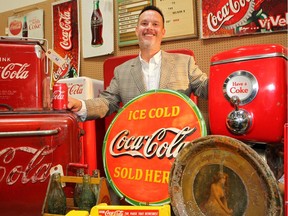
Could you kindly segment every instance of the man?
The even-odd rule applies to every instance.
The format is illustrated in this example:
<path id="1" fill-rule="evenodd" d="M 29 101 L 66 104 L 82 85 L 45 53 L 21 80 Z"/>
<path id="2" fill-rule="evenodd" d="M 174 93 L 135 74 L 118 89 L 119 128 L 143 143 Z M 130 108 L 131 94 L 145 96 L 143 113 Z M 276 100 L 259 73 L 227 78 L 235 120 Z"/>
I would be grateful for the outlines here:
<path id="1" fill-rule="evenodd" d="M 146 6 L 140 13 L 136 29 L 136 33 L 139 43 L 140 52 L 139 56 L 124 63 L 115 68 L 114 76 L 108 88 L 100 94 L 99 98 L 90 99 L 85 101 L 80 101 L 69 97 L 68 108 L 78 114 L 83 121 L 93 119 L 104 117 L 118 110 L 120 102 L 125 104 L 135 97 L 149 90 L 158 89 L 171 89 L 188 95 L 192 92 L 197 96 L 207 99 L 208 95 L 208 79 L 206 74 L 201 71 L 195 63 L 194 58 L 187 55 L 167 53 L 161 50 L 161 41 L 165 34 L 164 17 L 160 9 L 154 6 Z"/>

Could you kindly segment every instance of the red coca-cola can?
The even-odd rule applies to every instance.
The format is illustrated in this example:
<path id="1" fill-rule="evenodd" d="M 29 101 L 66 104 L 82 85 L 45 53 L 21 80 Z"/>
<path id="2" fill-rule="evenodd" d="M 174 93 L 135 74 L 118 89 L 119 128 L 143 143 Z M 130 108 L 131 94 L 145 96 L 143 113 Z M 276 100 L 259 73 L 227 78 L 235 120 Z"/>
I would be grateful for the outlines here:
<path id="1" fill-rule="evenodd" d="M 67 109 L 68 99 L 68 87 L 66 83 L 55 83 L 53 87 L 53 109 L 56 110 L 65 110 Z"/>

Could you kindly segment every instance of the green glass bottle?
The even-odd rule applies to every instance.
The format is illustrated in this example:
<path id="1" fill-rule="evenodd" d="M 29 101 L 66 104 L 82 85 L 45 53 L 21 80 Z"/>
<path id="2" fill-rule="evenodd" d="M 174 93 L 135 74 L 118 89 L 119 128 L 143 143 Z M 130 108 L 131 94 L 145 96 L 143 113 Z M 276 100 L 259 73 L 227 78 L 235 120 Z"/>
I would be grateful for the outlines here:
<path id="1" fill-rule="evenodd" d="M 78 207 L 80 202 L 80 196 L 82 192 L 83 184 L 81 183 L 76 183 L 75 185 L 73 197 L 74 205 L 76 207 Z M 76 174 L 78 177 L 82 177 L 83 179 L 84 173 L 84 169 L 82 168 L 78 169 L 77 168 Z"/>
<path id="2" fill-rule="evenodd" d="M 96 201 L 95 196 L 92 190 L 90 181 L 91 181 L 90 175 L 86 174 L 83 177 L 83 185 L 82 192 L 80 196 L 80 198 L 79 209 L 88 211 L 89 212 L 94 205 L 95 207 Z"/>
<path id="3" fill-rule="evenodd" d="M 60 179 L 61 178 L 60 173 L 54 173 L 51 178 L 51 182 L 49 190 L 47 199 L 48 207 L 48 213 L 55 214 L 60 214 L 65 215 L 66 213 L 66 197 L 61 184 Z"/>
<path id="4" fill-rule="evenodd" d="M 97 205 L 98 196 L 99 192 L 99 184 L 92 184 L 91 186 L 92 188 L 92 192 L 93 190 L 95 197 L 95 201 Z M 97 178 L 101 177 L 100 176 L 100 171 L 96 169 L 97 170 L 93 170 L 92 173 L 92 177 Z"/>

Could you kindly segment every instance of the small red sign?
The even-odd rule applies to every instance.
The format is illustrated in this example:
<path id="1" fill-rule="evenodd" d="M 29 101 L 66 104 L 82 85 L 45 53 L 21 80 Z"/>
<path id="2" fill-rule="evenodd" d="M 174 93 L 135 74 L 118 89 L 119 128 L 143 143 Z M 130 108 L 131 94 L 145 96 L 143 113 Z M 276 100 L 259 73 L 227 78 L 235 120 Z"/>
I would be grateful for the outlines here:
<path id="1" fill-rule="evenodd" d="M 168 186 L 170 170 L 172 164 L 177 155 L 182 148 L 196 138 L 206 135 L 206 129 L 205 122 L 197 106 L 187 96 L 171 90 L 153 90 L 139 96 L 124 106 L 116 116 L 107 131 L 104 142 L 103 154 L 104 166 L 107 178 L 115 191 L 129 203 L 133 205 L 156 204 L 162 205 L 170 202 L 168 191 Z"/>
<path id="2" fill-rule="evenodd" d="M 99 210 L 98 215 L 101 216 L 160 216 L 159 211 L 160 210 Z"/>
<path id="3" fill-rule="evenodd" d="M 10 31 L 13 36 L 16 36 L 21 32 L 22 28 L 22 22 L 19 20 L 14 20 L 10 23 L 9 28 Z"/>

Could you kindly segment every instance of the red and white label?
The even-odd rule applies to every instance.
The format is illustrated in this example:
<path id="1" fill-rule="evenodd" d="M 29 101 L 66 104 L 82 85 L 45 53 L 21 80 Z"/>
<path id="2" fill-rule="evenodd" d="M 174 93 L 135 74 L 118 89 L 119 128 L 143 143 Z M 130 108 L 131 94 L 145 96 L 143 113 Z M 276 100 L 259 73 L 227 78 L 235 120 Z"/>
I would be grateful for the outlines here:
<path id="1" fill-rule="evenodd" d="M 255 97 L 259 89 L 257 80 L 253 74 L 247 71 L 237 71 L 233 73 L 226 79 L 226 80 L 224 84 L 224 94 L 229 101 L 232 96 L 237 96 L 240 100 L 242 105 L 251 102 Z"/>

